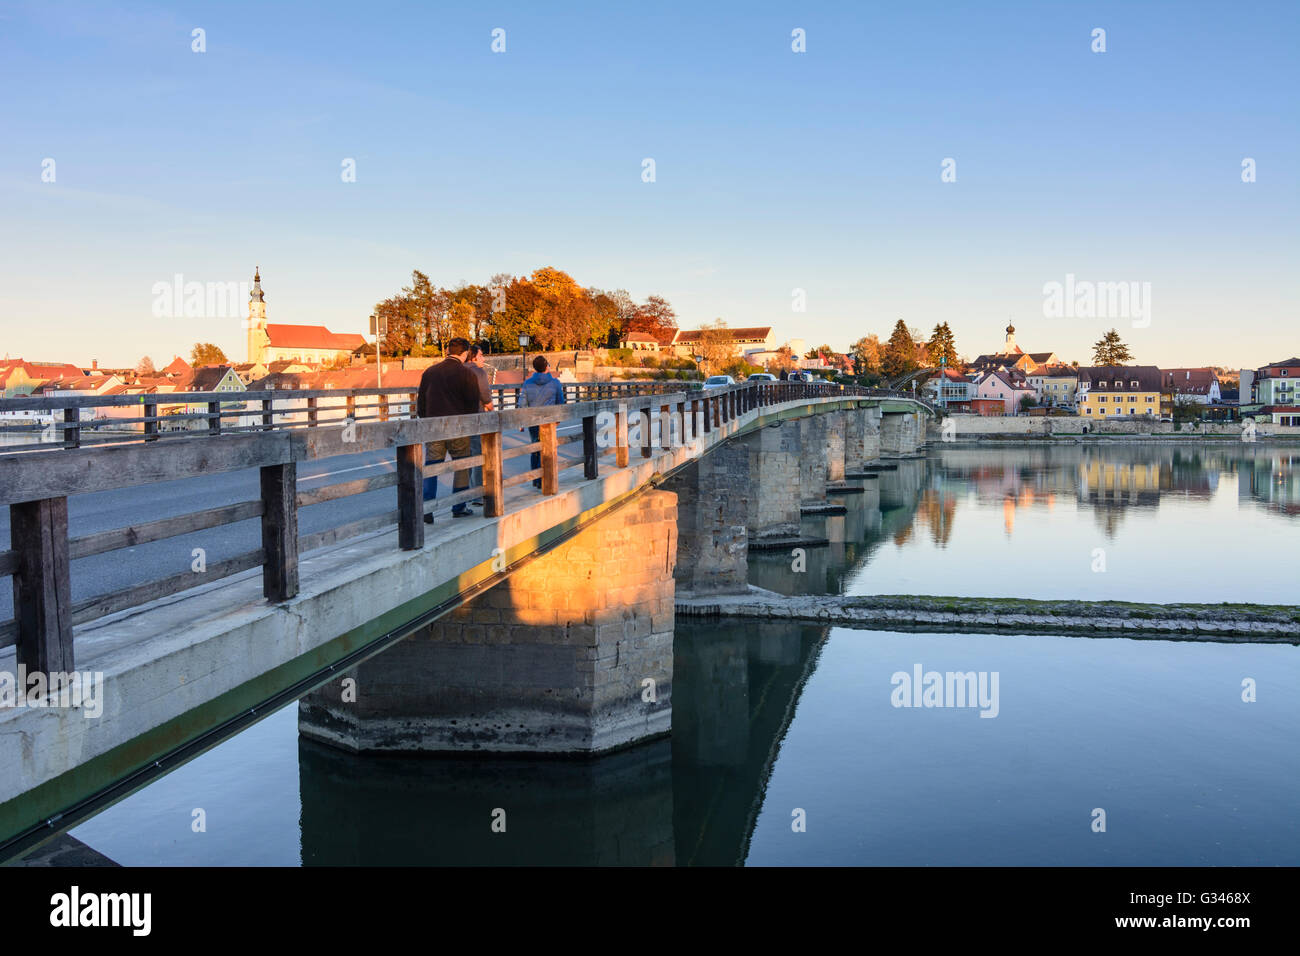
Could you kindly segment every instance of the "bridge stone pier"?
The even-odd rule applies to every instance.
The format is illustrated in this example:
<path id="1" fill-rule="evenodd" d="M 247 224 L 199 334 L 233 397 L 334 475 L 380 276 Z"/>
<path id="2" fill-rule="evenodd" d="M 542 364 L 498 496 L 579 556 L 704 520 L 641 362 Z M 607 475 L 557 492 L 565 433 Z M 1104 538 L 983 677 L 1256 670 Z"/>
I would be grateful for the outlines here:
<path id="1" fill-rule="evenodd" d="M 678 498 L 670 492 L 651 489 L 542 555 L 487 592 L 301 699 L 299 725 L 302 735 L 353 751 L 464 751 L 595 754 L 669 732 L 671 716 L 674 584 Z"/>
<path id="2" fill-rule="evenodd" d="M 913 457 L 925 442 L 924 425 L 919 412 L 896 412 L 885 410 L 882 416 L 880 428 L 880 457 L 887 459 Z"/>

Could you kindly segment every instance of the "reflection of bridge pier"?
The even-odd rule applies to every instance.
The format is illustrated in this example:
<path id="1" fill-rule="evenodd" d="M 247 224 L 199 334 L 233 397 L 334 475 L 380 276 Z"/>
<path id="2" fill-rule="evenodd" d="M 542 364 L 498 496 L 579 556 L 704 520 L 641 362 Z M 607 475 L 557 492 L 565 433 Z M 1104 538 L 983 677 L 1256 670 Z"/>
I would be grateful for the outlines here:
<path id="1" fill-rule="evenodd" d="M 398 758 L 347 753 L 303 739 L 299 748 L 300 791 L 302 803 L 302 862 L 307 865 L 672 865 L 675 861 L 673 817 L 672 747 L 663 739 L 588 761 L 560 761 L 525 758 Z M 494 811 L 504 811 L 504 832 L 493 831 Z"/>
<path id="2" fill-rule="evenodd" d="M 686 625 L 676 641 L 672 739 L 652 741 L 590 760 L 571 761 L 483 756 L 475 758 L 351 754 L 304 738 L 299 748 L 303 862 L 308 865 L 658 865 L 663 864 L 736 865 L 744 861 L 761 806 L 761 798 L 826 633 L 826 628 L 762 622 L 756 626 Z M 495 811 L 504 811 L 505 832 L 492 830 Z"/>
<path id="3" fill-rule="evenodd" d="M 676 682 L 681 689 L 673 720 L 673 808 L 679 865 L 733 865 L 744 863 L 765 790 L 804 685 L 815 667 L 826 628 L 778 622 L 752 622 L 741 626 L 712 624 L 694 627 L 675 643 Z M 727 705 L 721 714 L 715 701 L 730 698 L 744 702 L 744 714 Z"/>

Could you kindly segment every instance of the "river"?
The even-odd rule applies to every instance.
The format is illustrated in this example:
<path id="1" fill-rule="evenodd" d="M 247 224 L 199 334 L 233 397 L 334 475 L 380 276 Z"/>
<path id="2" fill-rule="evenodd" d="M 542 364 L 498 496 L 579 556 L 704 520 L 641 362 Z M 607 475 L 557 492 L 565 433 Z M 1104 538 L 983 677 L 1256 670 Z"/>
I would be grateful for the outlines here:
<path id="1" fill-rule="evenodd" d="M 675 634 L 672 735 L 594 761 L 355 756 L 298 738 L 295 706 L 287 707 L 76 828 L 72 834 L 122 864 L 226 865 L 411 864 L 1295 865 L 1300 859 L 1300 747 L 1300 646 L 1027 634 L 934 633 L 679 620 Z M 751 582 L 787 593 L 908 593 L 1296 603 L 1300 507 L 1300 452 L 1267 446 L 1116 446 L 940 448 L 865 483 L 866 493 L 842 496 L 847 514 L 805 519 L 805 531 L 831 540 L 803 554 L 751 553 Z M 985 697 L 942 694 L 932 707 L 903 689 L 913 674 L 968 674 Z"/>

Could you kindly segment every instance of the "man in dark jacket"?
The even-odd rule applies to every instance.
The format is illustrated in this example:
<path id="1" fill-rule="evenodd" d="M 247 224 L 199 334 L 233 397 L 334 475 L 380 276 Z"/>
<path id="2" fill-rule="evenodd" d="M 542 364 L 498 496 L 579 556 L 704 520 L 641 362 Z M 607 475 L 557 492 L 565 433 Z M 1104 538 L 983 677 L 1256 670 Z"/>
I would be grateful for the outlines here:
<path id="1" fill-rule="evenodd" d="M 482 411 L 494 411 L 491 383 L 492 371 L 486 365 L 481 346 L 471 345 L 466 358 L 466 367 L 478 378 Z M 474 486 L 482 486 L 484 482 L 482 466 L 475 466 L 471 472 L 470 484 Z M 482 455 L 480 435 L 471 436 L 471 456 L 477 457 Z M 481 507 L 484 503 L 481 497 L 471 502 L 472 505 Z"/>
<path id="2" fill-rule="evenodd" d="M 564 388 L 558 379 L 548 373 L 548 360 L 542 356 L 537 356 L 532 363 L 536 373 L 524 381 L 517 402 L 518 407 L 540 407 L 565 404 Z M 530 469 L 535 470 L 541 467 L 541 452 L 533 452 L 530 457 Z M 540 440 L 540 426 L 529 426 L 530 442 L 535 443 Z M 533 479 L 533 485 L 541 489 L 541 479 Z"/>
<path id="3" fill-rule="evenodd" d="M 478 378 L 463 364 L 470 347 L 466 339 L 457 336 L 447 343 L 447 359 L 426 369 L 422 375 L 417 398 L 417 416 L 423 418 L 478 413 L 482 407 Z M 441 463 L 449 453 L 453 460 L 469 457 L 471 453 L 470 436 L 461 438 L 431 442 L 426 445 L 426 465 Z M 469 488 L 469 469 L 454 471 L 453 494 Z M 426 501 L 437 497 L 437 476 L 425 477 L 423 495 Z M 473 516 L 472 512 L 465 502 L 454 505 L 451 513 L 454 517 Z M 427 523 L 433 523 L 432 513 L 424 515 Z"/>

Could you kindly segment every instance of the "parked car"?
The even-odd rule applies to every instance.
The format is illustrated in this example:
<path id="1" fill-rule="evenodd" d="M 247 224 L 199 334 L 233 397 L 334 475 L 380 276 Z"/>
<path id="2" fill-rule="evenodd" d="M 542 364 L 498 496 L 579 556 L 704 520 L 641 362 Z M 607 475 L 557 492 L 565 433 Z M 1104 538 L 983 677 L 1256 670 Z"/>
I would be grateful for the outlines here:
<path id="1" fill-rule="evenodd" d="M 732 376 L 726 375 L 715 375 L 707 378 L 703 385 L 704 389 L 723 387 L 736 384 Z"/>
<path id="2" fill-rule="evenodd" d="M 748 376 L 746 381 L 755 382 L 764 382 L 777 381 L 776 376 L 769 373 L 755 373 Z"/>

